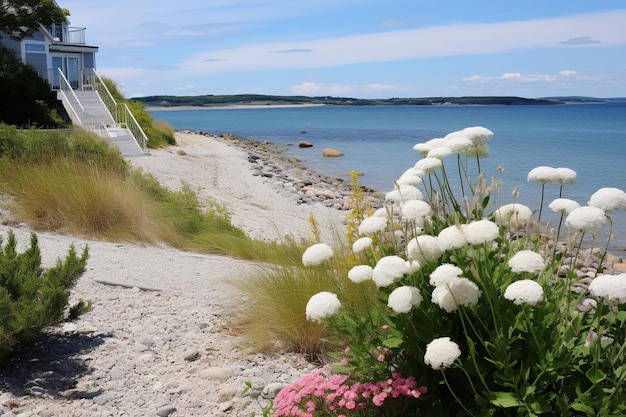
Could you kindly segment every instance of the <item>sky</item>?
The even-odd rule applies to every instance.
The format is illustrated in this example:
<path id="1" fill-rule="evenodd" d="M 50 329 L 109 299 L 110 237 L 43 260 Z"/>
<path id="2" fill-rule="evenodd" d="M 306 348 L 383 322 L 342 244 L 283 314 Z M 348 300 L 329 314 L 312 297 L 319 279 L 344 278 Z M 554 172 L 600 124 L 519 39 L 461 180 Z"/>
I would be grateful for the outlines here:
<path id="1" fill-rule="evenodd" d="M 87 44 L 99 47 L 96 62 L 99 73 L 115 81 L 127 97 L 157 95 L 254 94 L 328 96 L 374 98 L 488 95 L 536 98 L 554 96 L 626 97 L 626 3 L 622 0 L 537 0 L 515 1 L 488 0 L 162 0 L 56 0 L 60 6 L 69 10 L 71 26 L 86 28 Z"/>

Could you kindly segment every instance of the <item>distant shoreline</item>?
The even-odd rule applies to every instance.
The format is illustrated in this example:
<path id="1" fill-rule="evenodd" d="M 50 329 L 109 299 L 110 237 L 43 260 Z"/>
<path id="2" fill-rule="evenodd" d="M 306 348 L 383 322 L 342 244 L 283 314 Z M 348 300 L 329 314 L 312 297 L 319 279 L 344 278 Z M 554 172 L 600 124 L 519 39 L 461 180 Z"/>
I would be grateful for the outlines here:
<path id="1" fill-rule="evenodd" d="M 323 104 L 309 103 L 305 103 L 301 104 L 267 104 L 249 105 L 239 104 L 227 105 L 205 106 L 146 106 L 146 111 L 178 111 L 201 110 L 226 110 L 259 109 L 282 108 L 294 108 L 323 107 L 328 105 Z"/>

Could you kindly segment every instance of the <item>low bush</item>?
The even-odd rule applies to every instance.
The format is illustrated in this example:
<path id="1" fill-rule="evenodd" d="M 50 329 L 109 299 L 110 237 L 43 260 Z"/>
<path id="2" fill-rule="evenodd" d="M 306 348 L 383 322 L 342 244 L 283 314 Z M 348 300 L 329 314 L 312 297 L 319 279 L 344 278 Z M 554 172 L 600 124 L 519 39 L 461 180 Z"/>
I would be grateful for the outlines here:
<path id="1" fill-rule="evenodd" d="M 88 257 L 87 246 L 79 257 L 74 247 L 70 247 L 68 254 L 63 261 L 59 260 L 55 266 L 47 269 L 42 268 L 40 251 L 36 234 L 31 235 L 30 246 L 22 253 L 17 252 L 17 240 L 13 233 L 9 233 L 6 242 L 0 241 L 0 359 L 9 355 L 21 344 L 35 336 L 45 327 L 67 320 L 72 320 L 90 309 L 90 303 L 80 301 L 68 308 L 69 292 L 84 271 Z"/>

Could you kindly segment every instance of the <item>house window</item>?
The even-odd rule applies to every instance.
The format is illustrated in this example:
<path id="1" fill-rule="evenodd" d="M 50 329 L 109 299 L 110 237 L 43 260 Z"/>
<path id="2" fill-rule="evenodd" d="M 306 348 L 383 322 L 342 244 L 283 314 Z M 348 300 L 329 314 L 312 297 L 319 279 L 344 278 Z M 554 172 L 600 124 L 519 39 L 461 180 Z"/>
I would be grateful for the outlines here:
<path id="1" fill-rule="evenodd" d="M 45 52 L 45 45 L 43 44 L 30 43 L 26 43 L 25 46 L 25 51 L 30 52 Z"/>

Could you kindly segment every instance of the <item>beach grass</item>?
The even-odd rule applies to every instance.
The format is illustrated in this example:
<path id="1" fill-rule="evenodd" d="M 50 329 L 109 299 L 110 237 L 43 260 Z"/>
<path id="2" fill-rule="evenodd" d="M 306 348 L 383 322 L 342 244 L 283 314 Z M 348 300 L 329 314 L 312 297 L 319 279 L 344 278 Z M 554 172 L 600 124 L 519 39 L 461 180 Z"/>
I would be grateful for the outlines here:
<path id="1" fill-rule="evenodd" d="M 167 190 L 152 176 L 127 164 L 118 151 L 96 136 L 80 130 L 69 132 L 22 130 L 0 124 L 0 192 L 13 197 L 16 201 L 11 205 L 17 221 L 27 223 L 37 230 L 60 232 L 93 239 L 159 244 L 164 243 L 180 249 L 202 253 L 221 254 L 243 259 L 267 262 L 292 262 L 300 257 L 304 247 L 292 241 L 277 243 L 251 239 L 240 229 L 232 225 L 228 210 L 213 201 L 201 201 L 187 185 L 176 191 Z"/>
<path id="2" fill-rule="evenodd" d="M 336 239 L 338 246 L 333 248 L 332 266 L 327 262 L 313 266 L 303 266 L 301 256 L 294 262 L 295 255 L 271 265 L 260 265 L 259 270 L 232 282 L 233 286 L 243 293 L 248 301 L 245 307 L 235 319 L 235 326 L 251 348 L 262 351 L 285 350 L 302 353 L 313 361 L 326 361 L 330 355 L 343 349 L 337 334 L 328 330 L 324 324 L 308 320 L 306 316 L 306 306 L 310 298 L 315 294 L 326 291 L 342 294 L 356 314 L 368 311 L 372 299 L 380 295 L 373 282 L 357 284 L 348 279 L 348 272 L 354 266 L 359 264 L 359 260 L 345 243 L 345 239 Z"/>

